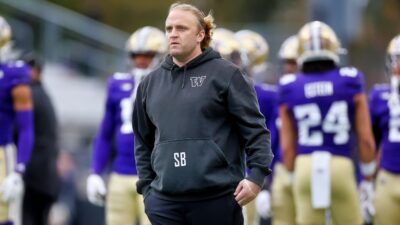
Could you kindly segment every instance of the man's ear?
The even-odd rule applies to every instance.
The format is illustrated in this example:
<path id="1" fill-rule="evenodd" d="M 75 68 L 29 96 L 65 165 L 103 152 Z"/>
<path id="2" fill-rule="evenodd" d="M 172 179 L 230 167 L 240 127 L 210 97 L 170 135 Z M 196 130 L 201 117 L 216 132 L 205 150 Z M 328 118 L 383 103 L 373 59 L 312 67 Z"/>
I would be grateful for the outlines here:
<path id="1" fill-rule="evenodd" d="M 197 40 L 200 44 L 202 42 L 205 37 L 205 32 L 203 28 L 202 30 L 200 30 L 197 36 Z"/>

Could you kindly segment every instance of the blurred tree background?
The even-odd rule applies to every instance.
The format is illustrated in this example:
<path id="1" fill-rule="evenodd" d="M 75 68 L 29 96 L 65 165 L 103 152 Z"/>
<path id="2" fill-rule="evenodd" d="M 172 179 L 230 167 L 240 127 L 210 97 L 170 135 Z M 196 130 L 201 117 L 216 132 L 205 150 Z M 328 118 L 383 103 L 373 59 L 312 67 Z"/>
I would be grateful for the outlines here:
<path id="1" fill-rule="evenodd" d="M 312 18 L 308 4 L 313 0 L 300 0 L 234 0 L 194 0 L 186 2 L 195 4 L 205 12 L 212 10 L 218 26 L 226 27 L 233 30 L 266 26 L 270 32 L 264 34 L 268 40 L 276 39 L 275 34 L 283 41 L 284 37 L 281 33 L 289 35 L 296 32 L 305 22 Z M 347 43 L 348 53 L 348 63 L 362 69 L 367 75 L 367 84 L 384 81 L 384 59 L 387 43 L 398 33 L 400 25 L 400 0 L 387 0 L 373 1 L 365 1 L 366 6 L 362 15 L 361 29 L 355 37 Z M 127 32 L 131 32 L 144 25 L 152 25 L 162 29 L 169 5 L 176 1 L 170 0 L 149 0 L 145 1 L 131 0 L 49 0 L 49 1 L 79 12 L 92 18 Z M 271 46 L 272 59 L 279 46 Z"/>
<path id="2" fill-rule="evenodd" d="M 218 27 L 225 27 L 234 31 L 242 29 L 252 29 L 258 31 L 266 38 L 270 45 L 270 53 L 269 60 L 273 63 L 277 63 L 276 54 L 281 44 L 285 38 L 297 32 L 304 23 L 313 19 L 320 19 L 332 26 L 338 34 L 343 43 L 344 47 L 348 49 L 348 55 L 344 57 L 344 65 L 353 65 L 364 71 L 369 88 L 373 83 L 385 81 L 384 68 L 385 50 L 388 43 L 399 31 L 400 25 L 400 0 L 381 0 L 377 1 L 367 0 L 267 0 L 190 0 L 185 2 L 194 4 L 205 12 L 212 11 Z M 48 0 L 47 1 L 75 11 L 93 19 L 128 33 L 134 32 L 137 28 L 147 25 L 163 28 L 168 8 L 175 0 L 149 0 L 143 1 L 131 0 Z M 36 43 L 40 43 L 39 39 L 34 39 Z M 33 27 L 41 27 L 33 23 Z M 42 2 L 37 0 L 30 2 Z M 38 29 L 34 29 L 35 35 Z"/>
<path id="3" fill-rule="evenodd" d="M 387 45 L 392 38 L 400 33 L 400 0 L 381 0 L 379 1 L 369 1 L 368 5 L 363 16 L 363 20 L 361 32 L 357 38 L 350 44 L 350 60 L 353 64 L 362 69 L 367 75 L 367 82 L 370 86 L 375 83 L 383 82 L 388 80 L 388 76 L 384 73 L 385 65 L 385 57 Z"/>
<path id="4" fill-rule="evenodd" d="M 167 14 L 168 7 L 176 1 L 170 0 L 149 0 L 145 1 L 133 0 L 104 0 L 100 1 L 96 0 L 49 0 L 49 1 L 82 13 L 90 17 L 125 31 L 130 32 L 144 25 L 150 25 L 163 27 L 164 21 Z M 279 8 L 285 8 L 291 2 L 296 1 L 282 0 L 237 0 L 233 1 L 229 0 L 195 0 L 186 2 L 194 4 L 205 12 L 212 10 L 218 24 L 222 25 L 231 24 L 262 23 L 266 23 L 274 16 L 274 12 L 280 12 Z"/>

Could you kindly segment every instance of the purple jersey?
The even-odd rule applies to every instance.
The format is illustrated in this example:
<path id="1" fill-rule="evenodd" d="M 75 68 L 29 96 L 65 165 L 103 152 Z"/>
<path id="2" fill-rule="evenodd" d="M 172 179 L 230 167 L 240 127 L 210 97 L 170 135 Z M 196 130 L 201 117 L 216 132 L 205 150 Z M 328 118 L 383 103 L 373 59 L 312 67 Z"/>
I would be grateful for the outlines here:
<path id="1" fill-rule="evenodd" d="M 293 119 L 298 137 L 296 149 L 297 154 L 307 154 L 316 151 L 328 151 L 335 155 L 350 157 L 351 153 L 351 132 L 353 128 L 355 110 L 354 95 L 364 92 L 364 87 L 363 74 L 354 68 L 346 68 L 335 69 L 321 73 L 287 75 L 281 78 L 279 90 L 279 103 L 287 105 L 289 113 Z"/>
<path id="2" fill-rule="evenodd" d="M 384 169 L 393 173 L 400 173 L 400 106 L 398 105 L 389 108 L 388 102 L 391 92 L 390 86 L 381 84 L 382 85 L 375 85 L 371 91 L 369 97 L 370 112 L 373 126 L 374 130 L 374 134 L 377 144 L 381 146 L 381 159 L 380 166 Z"/>
<path id="3" fill-rule="evenodd" d="M 273 163 L 272 161 L 271 168 L 272 168 L 274 163 L 281 160 L 279 146 L 279 133 L 277 125 L 278 113 L 278 94 L 276 85 L 262 84 L 256 84 L 255 89 L 257 96 L 261 113 L 263 114 L 266 120 L 266 125 L 270 131 L 271 137 L 271 146 L 274 156 Z"/>
<path id="4" fill-rule="evenodd" d="M 15 121 L 15 117 L 16 115 L 13 107 L 12 90 L 15 86 L 22 85 L 29 85 L 31 79 L 29 73 L 30 75 L 30 70 L 28 66 L 21 61 L 17 61 L 4 64 L 0 64 L 0 145 L 5 145 L 13 142 L 13 128 Z"/>
<path id="5" fill-rule="evenodd" d="M 104 115 L 101 126 L 96 138 L 93 155 L 92 171 L 99 174 L 103 172 L 104 168 L 111 156 L 112 142 L 114 145 L 116 150 L 115 159 L 113 163 L 113 171 L 120 174 L 133 175 L 137 174 L 135 165 L 134 154 L 134 139 L 131 119 L 132 115 L 133 99 L 131 96 L 135 86 L 135 83 L 133 75 L 128 73 L 116 73 L 109 79 L 108 86 L 108 90 Z"/>

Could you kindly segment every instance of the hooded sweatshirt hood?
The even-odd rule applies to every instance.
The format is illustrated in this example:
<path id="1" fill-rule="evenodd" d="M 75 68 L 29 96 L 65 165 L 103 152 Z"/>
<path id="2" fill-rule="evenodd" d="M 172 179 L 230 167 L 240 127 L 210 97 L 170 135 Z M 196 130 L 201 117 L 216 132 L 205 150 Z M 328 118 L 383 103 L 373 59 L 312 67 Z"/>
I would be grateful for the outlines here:
<path id="1" fill-rule="evenodd" d="M 173 62 L 173 57 L 169 54 L 166 56 L 164 61 L 161 66 L 164 69 L 170 71 L 171 79 L 172 79 L 177 75 L 179 71 L 183 70 L 184 71 L 182 79 L 182 83 L 181 88 L 184 88 L 185 85 L 186 75 L 187 77 L 186 70 L 194 68 L 209 61 L 214 59 L 221 58 L 220 54 L 212 49 L 213 48 L 207 48 L 203 50 L 201 54 L 190 61 L 184 65 L 185 66 L 180 67 Z"/>

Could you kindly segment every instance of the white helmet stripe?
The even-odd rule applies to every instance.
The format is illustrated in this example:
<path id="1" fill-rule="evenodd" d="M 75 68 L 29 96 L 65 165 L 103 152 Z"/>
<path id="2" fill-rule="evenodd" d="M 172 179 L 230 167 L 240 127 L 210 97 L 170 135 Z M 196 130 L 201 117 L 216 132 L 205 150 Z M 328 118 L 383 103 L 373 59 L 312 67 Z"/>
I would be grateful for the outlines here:
<path id="1" fill-rule="evenodd" d="M 314 23 L 310 25 L 311 33 L 311 37 L 312 45 L 311 49 L 312 49 L 316 51 L 322 50 L 321 49 L 320 32 L 320 27 L 318 23 Z"/>
<path id="2" fill-rule="evenodd" d="M 143 47 L 146 46 L 146 42 L 148 39 L 149 34 L 150 36 L 151 31 L 150 27 L 145 27 L 139 32 L 138 37 L 138 45 L 139 49 L 137 50 L 143 50 Z"/>

